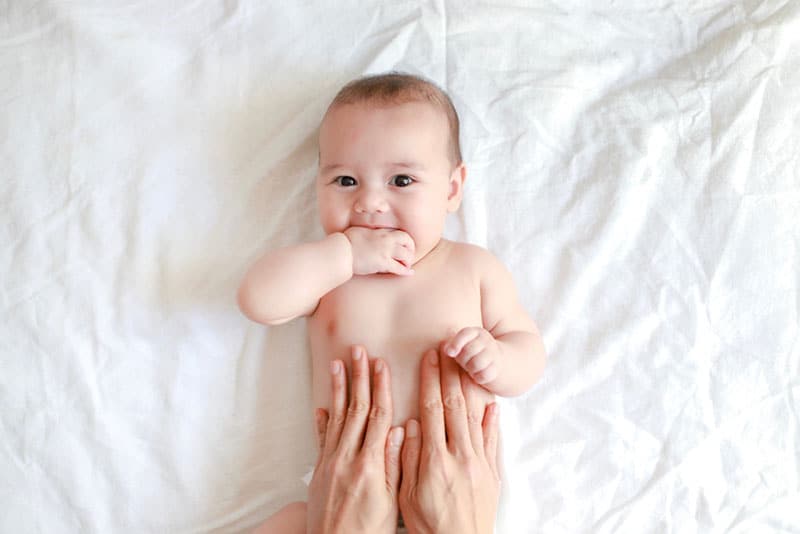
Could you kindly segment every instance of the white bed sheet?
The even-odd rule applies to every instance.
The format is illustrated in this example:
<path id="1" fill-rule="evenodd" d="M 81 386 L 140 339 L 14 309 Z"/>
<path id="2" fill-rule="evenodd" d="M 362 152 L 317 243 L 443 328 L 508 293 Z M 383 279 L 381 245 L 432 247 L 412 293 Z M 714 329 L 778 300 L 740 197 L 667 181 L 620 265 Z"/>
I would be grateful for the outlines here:
<path id="1" fill-rule="evenodd" d="M 461 114 L 469 177 L 462 211 L 448 223 L 447 235 L 492 249 L 513 272 L 524 304 L 543 330 L 550 357 L 544 379 L 528 395 L 502 402 L 506 466 L 497 532 L 800 532 L 798 277 L 800 270 L 800 3 L 793 0 L 425 2 L 340 2 L 52 1 L 19 0 L 0 6 L 0 532 L 234 532 L 248 529 L 306 490 L 300 479 L 314 458 L 308 355 L 303 322 L 269 329 L 250 323 L 236 309 L 234 293 L 246 266 L 264 249 L 319 236 L 311 186 L 316 164 L 316 126 L 337 87 L 360 74 L 399 69 L 429 76 L 450 91 Z"/>

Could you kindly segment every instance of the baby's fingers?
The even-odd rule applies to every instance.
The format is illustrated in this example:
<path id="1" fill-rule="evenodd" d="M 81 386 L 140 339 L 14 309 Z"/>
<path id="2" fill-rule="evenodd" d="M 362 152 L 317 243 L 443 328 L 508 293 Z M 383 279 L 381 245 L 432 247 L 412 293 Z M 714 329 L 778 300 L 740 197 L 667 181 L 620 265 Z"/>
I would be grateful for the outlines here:
<path id="1" fill-rule="evenodd" d="M 470 374 L 475 382 L 481 385 L 485 385 L 495 380 L 498 375 L 497 366 L 490 363 L 488 366 L 481 370 Z"/>
<path id="2" fill-rule="evenodd" d="M 481 328 L 475 327 L 468 327 L 462 329 L 445 344 L 445 353 L 450 357 L 455 357 L 459 355 L 467 344 L 478 338 Z"/>
<path id="3" fill-rule="evenodd" d="M 397 237 L 397 244 L 410 251 L 412 257 L 415 252 L 415 244 L 413 240 L 409 234 L 400 230 L 394 231 L 393 235 Z"/>
<path id="4" fill-rule="evenodd" d="M 414 274 L 414 270 L 407 267 L 401 263 L 395 260 L 392 260 L 384 272 L 394 274 L 401 276 L 409 276 Z"/>
<path id="5" fill-rule="evenodd" d="M 409 269 L 413 265 L 414 261 L 414 252 L 397 244 L 392 252 L 392 259 L 402 264 Z"/>

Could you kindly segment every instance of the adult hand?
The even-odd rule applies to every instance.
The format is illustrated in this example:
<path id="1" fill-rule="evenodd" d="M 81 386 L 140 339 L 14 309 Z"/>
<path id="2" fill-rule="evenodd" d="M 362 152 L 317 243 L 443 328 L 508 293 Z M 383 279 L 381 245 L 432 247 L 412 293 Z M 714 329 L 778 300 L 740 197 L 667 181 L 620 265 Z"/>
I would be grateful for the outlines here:
<path id="1" fill-rule="evenodd" d="M 412 534 L 445 533 L 465 533 L 484 534 L 493 532 L 500 487 L 500 481 L 497 463 L 498 429 L 498 416 L 497 405 L 493 403 L 485 411 L 476 391 L 478 387 L 458 366 L 456 362 L 431 350 L 424 355 L 420 368 L 420 410 L 421 426 L 413 419 L 406 423 L 406 436 L 402 454 L 403 479 L 400 491 L 399 506 L 407 528 Z"/>
<path id="2" fill-rule="evenodd" d="M 317 430 L 320 443 L 320 453 L 309 489 L 307 524 L 309 532 L 320 533 L 362 532 L 377 533 L 392 533 L 396 532 L 398 513 L 398 489 L 400 474 L 399 457 L 403 436 L 403 427 L 391 429 L 392 405 L 389 367 L 381 359 L 374 360 L 372 390 L 370 390 L 370 371 L 369 360 L 363 347 L 355 346 L 352 351 L 352 382 L 349 405 L 347 406 L 347 378 L 343 363 L 337 359 L 331 363 L 332 385 L 332 401 L 330 417 L 322 408 L 317 413 Z"/>
<path id="3" fill-rule="evenodd" d="M 415 247 L 413 239 L 407 233 L 400 230 L 386 229 L 376 229 L 354 226 L 343 231 L 345 235 L 350 241 L 352 250 L 354 275 L 365 275 L 377 273 L 391 273 L 399 275 L 409 275 L 414 273 L 411 267 L 414 261 Z"/>

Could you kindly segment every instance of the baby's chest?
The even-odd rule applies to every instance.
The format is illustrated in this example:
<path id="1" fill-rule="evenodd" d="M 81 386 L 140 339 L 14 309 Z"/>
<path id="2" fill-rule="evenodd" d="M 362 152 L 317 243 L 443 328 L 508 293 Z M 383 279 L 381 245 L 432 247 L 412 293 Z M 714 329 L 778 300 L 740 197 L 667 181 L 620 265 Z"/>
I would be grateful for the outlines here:
<path id="1" fill-rule="evenodd" d="M 426 350 L 437 347 L 449 334 L 467 326 L 482 326 L 479 284 L 465 276 L 450 274 L 446 277 L 435 280 L 415 276 L 405 279 L 394 277 L 358 277 L 341 286 L 324 297 L 308 323 L 312 357 L 313 406 L 327 407 L 330 399 L 328 365 L 329 360 L 340 359 L 349 365 L 351 345 L 361 345 L 365 347 L 370 357 L 379 357 L 388 363 L 391 371 L 394 408 L 394 425 L 418 415 L 418 377 L 419 361 Z"/>
<path id="2" fill-rule="evenodd" d="M 310 325 L 312 337 L 312 349 L 322 349 L 325 345 L 332 358 L 342 358 L 340 352 L 353 344 L 364 345 L 370 355 L 393 359 L 412 350 L 415 358 L 428 348 L 433 348 L 448 335 L 448 331 L 456 331 L 465 326 L 481 326 L 480 291 L 478 284 L 467 277 L 447 276 L 436 279 L 414 280 L 388 276 L 357 277 L 323 297 Z"/>

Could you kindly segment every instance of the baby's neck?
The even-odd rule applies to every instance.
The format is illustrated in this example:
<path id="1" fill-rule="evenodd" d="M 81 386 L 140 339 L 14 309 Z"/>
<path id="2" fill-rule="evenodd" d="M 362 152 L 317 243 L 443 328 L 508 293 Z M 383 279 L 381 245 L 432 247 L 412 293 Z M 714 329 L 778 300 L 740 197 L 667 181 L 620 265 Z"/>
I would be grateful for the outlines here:
<path id="1" fill-rule="evenodd" d="M 417 261 L 412 267 L 416 270 L 423 269 L 427 269 L 435 265 L 444 258 L 451 245 L 450 241 L 443 238 L 440 238 L 436 245 Z"/>

